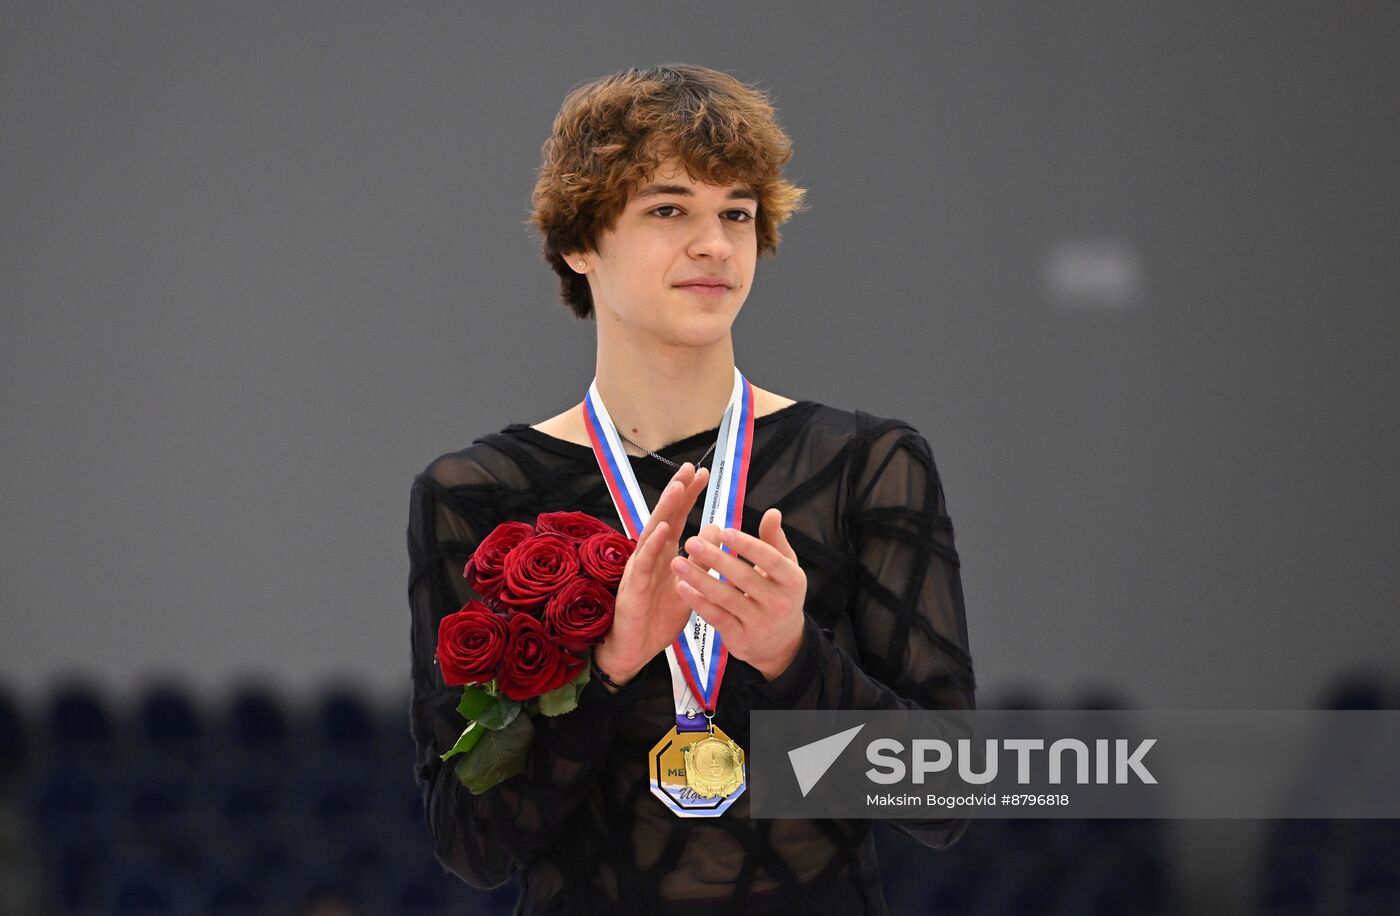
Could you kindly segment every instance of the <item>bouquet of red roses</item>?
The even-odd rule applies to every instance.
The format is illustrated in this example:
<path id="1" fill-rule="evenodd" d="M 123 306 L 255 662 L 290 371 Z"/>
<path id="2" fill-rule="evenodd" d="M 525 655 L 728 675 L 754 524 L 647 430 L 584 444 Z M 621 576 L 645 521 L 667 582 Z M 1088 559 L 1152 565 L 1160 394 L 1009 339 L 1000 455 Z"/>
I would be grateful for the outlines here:
<path id="1" fill-rule="evenodd" d="M 611 628 L 618 585 L 635 544 L 630 538 L 582 512 L 541 513 L 534 523 L 503 522 L 482 540 L 465 565 L 463 575 L 484 602 L 474 600 L 440 620 L 436 659 L 446 685 L 465 685 L 458 710 L 470 724 L 441 759 L 460 756 L 454 768 L 461 783 L 477 795 L 521 770 L 534 732 L 533 715 L 558 716 L 573 710 L 589 676 L 588 654 Z"/>

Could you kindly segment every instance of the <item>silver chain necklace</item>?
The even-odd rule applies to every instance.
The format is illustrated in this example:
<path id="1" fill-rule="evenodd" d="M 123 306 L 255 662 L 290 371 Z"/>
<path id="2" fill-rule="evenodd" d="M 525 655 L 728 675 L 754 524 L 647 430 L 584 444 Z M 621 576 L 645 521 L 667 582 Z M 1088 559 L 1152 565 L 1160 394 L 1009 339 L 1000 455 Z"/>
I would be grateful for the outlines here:
<path id="1" fill-rule="evenodd" d="M 619 429 L 618 433 L 619 437 L 632 446 L 645 452 L 652 457 L 672 467 L 677 468 L 681 467 L 677 463 L 637 444 L 623 435 Z M 715 443 L 711 443 L 708 449 L 694 465 L 697 470 L 715 447 Z"/>

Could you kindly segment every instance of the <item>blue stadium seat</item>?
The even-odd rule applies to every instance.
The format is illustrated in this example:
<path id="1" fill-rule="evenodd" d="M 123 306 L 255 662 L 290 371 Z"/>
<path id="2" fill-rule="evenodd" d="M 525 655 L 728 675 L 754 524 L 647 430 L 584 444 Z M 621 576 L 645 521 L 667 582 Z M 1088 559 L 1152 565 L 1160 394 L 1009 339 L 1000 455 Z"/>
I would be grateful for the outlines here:
<path id="1" fill-rule="evenodd" d="M 23 776 L 30 758 L 30 742 L 24 714 L 8 689 L 0 688 L 0 792 L 6 792 L 15 787 Z"/>
<path id="2" fill-rule="evenodd" d="M 376 742 L 378 735 L 377 725 L 364 699 L 348 689 L 342 688 L 327 693 L 321 700 L 318 711 L 317 730 L 321 745 L 336 754 L 355 754 L 370 756 L 377 751 Z"/>
<path id="3" fill-rule="evenodd" d="M 283 755 L 283 759 L 293 759 L 286 756 L 286 746 L 289 735 L 287 717 L 277 696 L 269 689 L 254 686 L 244 688 L 236 694 L 229 708 L 225 734 L 225 739 L 236 752 L 266 755 Z"/>
<path id="4" fill-rule="evenodd" d="M 69 757 L 82 755 L 96 760 L 108 755 L 117 738 L 117 728 L 112 715 L 101 695 L 95 688 L 83 684 L 73 683 L 61 687 L 54 695 L 49 705 L 47 720 L 47 736 L 54 753 Z"/>
<path id="5" fill-rule="evenodd" d="M 205 729 L 198 709 L 184 691 L 174 685 L 167 684 L 149 688 L 139 702 L 136 718 L 138 736 L 148 750 L 161 754 L 193 759 L 200 753 L 205 735 Z"/>

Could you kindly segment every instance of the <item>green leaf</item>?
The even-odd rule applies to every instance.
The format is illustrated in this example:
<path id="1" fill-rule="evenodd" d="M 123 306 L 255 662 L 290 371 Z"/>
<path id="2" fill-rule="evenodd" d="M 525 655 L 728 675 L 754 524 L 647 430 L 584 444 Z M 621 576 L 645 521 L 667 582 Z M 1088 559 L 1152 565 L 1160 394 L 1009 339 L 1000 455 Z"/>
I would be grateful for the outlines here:
<path id="1" fill-rule="evenodd" d="M 510 725 L 519 715 L 524 704 L 520 701 L 510 699 L 504 695 L 496 698 L 481 714 L 476 720 L 485 728 L 493 730 L 500 730 Z"/>
<path id="2" fill-rule="evenodd" d="M 559 688 L 541 695 L 538 704 L 540 713 L 549 716 L 558 716 L 576 709 L 578 699 L 589 678 L 589 669 L 585 665 L 572 680 Z"/>
<path id="3" fill-rule="evenodd" d="M 534 736 L 534 728 L 528 716 L 518 716 L 502 729 L 485 731 L 474 750 L 460 758 L 454 768 L 458 781 L 475 795 L 479 795 L 509 777 L 521 772 L 531 742 Z"/>
<path id="4" fill-rule="evenodd" d="M 464 731 L 452 748 L 439 757 L 444 761 L 453 756 L 471 751 L 488 730 L 474 721 Z"/>
<path id="5" fill-rule="evenodd" d="M 571 711 L 577 707 L 577 689 L 574 684 L 569 683 L 539 696 L 539 710 L 541 714 L 552 717 L 564 714 Z"/>
<path id="6" fill-rule="evenodd" d="M 462 699 L 456 709 L 466 720 L 473 721 L 479 719 L 488 707 L 495 702 L 495 698 L 484 690 L 481 685 L 474 684 L 465 686 Z"/>

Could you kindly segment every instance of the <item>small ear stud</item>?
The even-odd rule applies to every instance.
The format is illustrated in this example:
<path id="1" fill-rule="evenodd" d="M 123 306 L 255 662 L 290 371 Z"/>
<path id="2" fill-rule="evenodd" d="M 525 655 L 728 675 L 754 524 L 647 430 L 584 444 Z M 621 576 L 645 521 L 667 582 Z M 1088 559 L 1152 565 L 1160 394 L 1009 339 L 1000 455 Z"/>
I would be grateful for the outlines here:
<path id="1" fill-rule="evenodd" d="M 585 268 L 585 261 L 581 261 L 577 263 L 579 270 L 584 270 Z"/>

